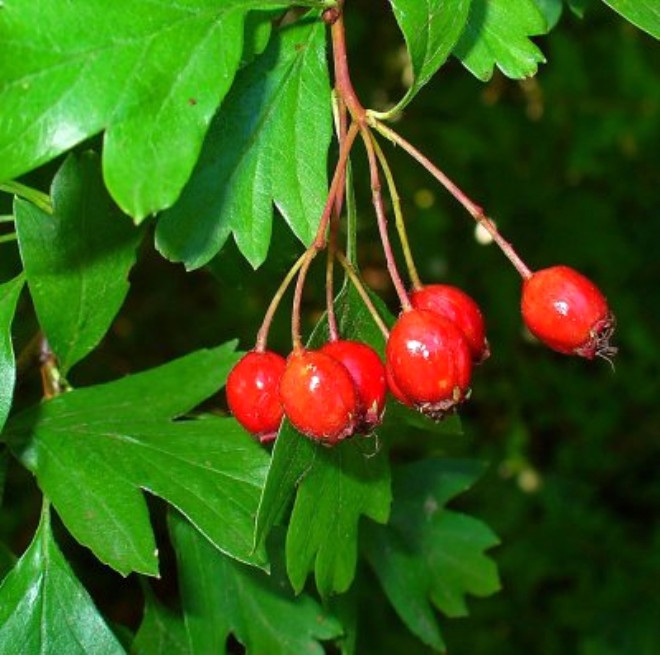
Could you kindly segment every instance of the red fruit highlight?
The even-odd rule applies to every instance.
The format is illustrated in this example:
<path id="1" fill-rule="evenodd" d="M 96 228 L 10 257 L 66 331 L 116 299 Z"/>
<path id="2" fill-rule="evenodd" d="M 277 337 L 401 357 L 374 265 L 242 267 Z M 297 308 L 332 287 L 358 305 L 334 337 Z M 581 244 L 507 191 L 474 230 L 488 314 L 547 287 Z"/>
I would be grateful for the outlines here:
<path id="1" fill-rule="evenodd" d="M 296 350 L 289 356 L 280 385 L 280 399 L 286 416 L 300 432 L 327 445 L 334 445 L 354 433 L 358 411 L 358 396 L 352 378 L 345 366 L 329 355 L 320 351 Z"/>
<path id="2" fill-rule="evenodd" d="M 319 351 L 332 357 L 345 366 L 351 376 L 357 392 L 358 400 L 358 406 L 356 418 L 356 432 L 362 434 L 369 434 L 377 425 L 381 423 L 385 405 L 387 386 L 384 366 L 378 354 L 367 344 L 350 340 L 336 340 L 325 344 Z"/>
<path id="3" fill-rule="evenodd" d="M 465 338 L 458 327 L 451 321 L 433 312 L 414 309 L 402 314 L 391 330 L 386 349 L 386 364 L 398 394 L 407 399 L 420 411 L 437 420 L 454 410 L 468 395 L 472 368 L 471 352 Z"/>
<path id="4" fill-rule="evenodd" d="M 615 318 L 609 308 L 605 297 L 595 284 L 575 270 L 567 266 L 560 265 L 537 271 L 523 283 L 521 306 L 523 319 L 530 332 L 552 349 L 562 353 L 575 355 L 591 359 L 598 355 L 608 359 L 616 354 L 616 348 L 609 344 L 615 328 Z"/>
<path id="5" fill-rule="evenodd" d="M 279 398 L 279 385 L 286 366 L 286 360 L 276 353 L 269 351 L 251 351 L 242 357 L 229 374 L 226 386 L 227 400 L 231 411 L 238 422 L 248 431 L 259 438 L 262 443 L 270 442 L 275 438 L 284 414 Z"/>
<path id="6" fill-rule="evenodd" d="M 428 310 L 440 315 L 454 322 L 461 331 L 466 339 L 475 363 L 481 363 L 490 356 L 489 344 L 486 339 L 484 318 L 478 305 L 470 296 L 457 287 L 443 284 L 432 284 L 413 291 L 410 295 L 410 301 L 414 308 Z"/>

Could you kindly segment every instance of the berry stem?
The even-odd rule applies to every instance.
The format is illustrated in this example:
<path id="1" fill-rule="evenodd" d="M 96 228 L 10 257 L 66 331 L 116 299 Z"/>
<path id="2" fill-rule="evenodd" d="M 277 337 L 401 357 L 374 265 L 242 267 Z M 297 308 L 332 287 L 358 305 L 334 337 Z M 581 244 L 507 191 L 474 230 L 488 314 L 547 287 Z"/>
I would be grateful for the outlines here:
<path id="1" fill-rule="evenodd" d="M 53 214 L 53 208 L 50 196 L 36 189 L 16 181 L 11 180 L 0 184 L 0 191 L 8 193 L 25 199 L 33 204 L 46 213 Z"/>
<path id="2" fill-rule="evenodd" d="M 331 222 L 328 243 L 326 265 L 326 278 L 325 282 L 326 296 L 326 308 L 329 336 L 329 341 L 335 341 L 339 339 L 339 333 L 334 304 L 334 262 L 336 251 L 337 234 L 339 227 L 339 216 L 335 213 Z"/>
<path id="3" fill-rule="evenodd" d="M 372 194 L 372 201 L 376 212 L 378 227 L 388 270 L 400 302 L 403 311 L 409 311 L 412 307 L 397 267 L 387 229 L 387 219 L 383 203 L 378 165 L 371 134 L 368 128 L 362 128 L 361 134 L 367 153 L 369 164 Z"/>
<path id="4" fill-rule="evenodd" d="M 268 333 L 275 313 L 289 285 L 303 264 L 307 255 L 307 250 L 296 261 L 285 276 L 272 299 L 263 320 L 257 335 L 254 351 L 258 352 L 263 352 L 266 350 Z"/>
<path id="5" fill-rule="evenodd" d="M 5 235 L 0 235 L 0 244 L 8 242 L 12 242 L 17 240 L 17 236 L 16 232 L 11 232 L 13 233 L 3 234 Z"/>
<path id="6" fill-rule="evenodd" d="M 342 252 L 337 249 L 336 257 L 344 269 L 347 275 L 355 287 L 373 319 L 386 341 L 389 336 L 389 331 L 385 323 L 379 313 L 354 267 Z"/>
<path id="7" fill-rule="evenodd" d="M 391 169 L 383 151 L 372 132 L 370 134 L 375 152 L 386 179 L 387 186 L 392 203 L 395 217 L 395 223 L 409 275 L 412 285 L 414 289 L 419 289 L 423 286 L 420 279 L 413 257 L 408 238 L 399 195 Z"/>
<path id="8" fill-rule="evenodd" d="M 452 196 L 468 211 L 478 224 L 482 225 L 523 278 L 528 279 L 532 276 L 532 272 L 515 251 L 511 244 L 503 238 L 492 221 L 484 212 L 483 208 L 475 203 L 443 172 L 409 142 L 393 130 L 378 120 L 372 115 L 368 115 L 369 125 L 396 145 L 401 147 L 420 164 L 447 189 Z"/>

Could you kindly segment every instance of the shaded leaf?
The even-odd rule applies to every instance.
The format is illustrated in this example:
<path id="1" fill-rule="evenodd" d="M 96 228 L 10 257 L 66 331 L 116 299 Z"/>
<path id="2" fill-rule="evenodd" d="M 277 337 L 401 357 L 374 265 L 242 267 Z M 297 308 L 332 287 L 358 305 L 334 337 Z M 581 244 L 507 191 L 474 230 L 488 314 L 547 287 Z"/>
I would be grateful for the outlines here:
<path id="1" fill-rule="evenodd" d="M 413 82 L 405 96 L 390 113 L 394 113 L 405 107 L 449 57 L 465 26 L 468 15 L 471 0 L 390 0 L 394 14 L 405 39 L 413 70 Z"/>
<path id="2" fill-rule="evenodd" d="M 541 51 L 528 37 L 545 34 L 548 28 L 544 16 L 533 0 L 472 0 L 467 26 L 453 52 L 477 78 L 485 81 L 491 79 L 495 65 L 508 77 L 518 79 L 534 75 L 537 71 L 539 63 L 544 63 L 545 59 Z"/>
<path id="3" fill-rule="evenodd" d="M 276 440 L 271 464 L 259 508 L 257 519 L 256 542 L 260 545 L 275 524 L 281 521 L 292 497 L 296 495 L 286 540 L 287 571 L 296 593 L 303 588 L 308 572 L 314 570 L 317 587 L 322 595 L 345 592 L 354 577 L 357 555 L 357 535 L 360 516 L 365 515 L 380 523 L 387 520 L 391 498 L 389 468 L 384 446 L 379 449 L 375 438 L 354 437 L 332 448 L 323 447 L 301 435 L 286 422 Z M 336 304 L 341 337 L 359 339 L 382 351 L 384 340 L 352 286 L 341 292 Z M 312 347 L 327 341 L 326 324 L 321 322 L 310 341 Z"/>
<path id="4" fill-rule="evenodd" d="M 489 595 L 500 589 L 495 563 L 482 552 L 498 544 L 498 539 L 487 526 L 476 519 L 445 509 L 446 502 L 471 487 L 483 468 L 475 461 L 425 460 L 395 469 L 393 481 L 394 499 L 390 523 L 386 526 L 365 525 L 363 546 L 365 555 L 398 613 L 409 629 L 427 644 L 438 650 L 445 648 L 433 609 L 433 605 L 450 617 L 465 616 L 467 612 L 464 596 L 468 593 L 479 596 Z"/>
<path id="5" fill-rule="evenodd" d="M 192 653 L 226 653 L 226 640 L 231 633 L 245 646 L 247 653 L 275 655 L 287 655 L 295 653 L 323 654 L 324 650 L 319 641 L 335 638 L 342 633 L 341 626 L 308 595 L 294 596 L 280 567 L 274 562 L 271 576 L 230 559 L 220 553 L 205 540 L 181 517 L 171 514 L 170 529 L 177 556 L 180 584 L 186 627 L 188 631 Z"/>
<path id="6" fill-rule="evenodd" d="M 119 655 L 125 652 L 94 606 L 93 602 L 72 571 L 55 542 L 50 527 L 49 510 L 45 509 L 39 526 L 31 545 L 0 586 L 0 653 L 8 655 L 42 653 L 65 653 L 69 655 Z"/>
<path id="7" fill-rule="evenodd" d="M 266 0 L 150 0 L 138 4 L 125 0 L 109 3 L 99 0 L 73 3 L 63 0 L 36 2 L 6 0 L 0 13 L 0 41 L 11 46 L 11 56 L 0 58 L 0 104 L 12 120 L 0 122 L 0 180 L 13 178 L 56 156 L 105 128 L 104 171 L 107 184 L 120 207 L 138 219 L 174 203 L 190 174 L 213 114 L 229 88 L 241 60 L 245 18 L 248 10 L 274 7 Z"/>
<path id="8" fill-rule="evenodd" d="M 193 651 L 191 649 L 183 617 L 177 614 L 160 604 L 154 596 L 149 587 L 145 584 L 143 588 L 145 596 L 145 605 L 143 617 L 138 631 L 131 645 L 130 651 L 132 655 L 192 655 Z"/>
<path id="9" fill-rule="evenodd" d="M 546 19 L 547 31 L 549 31 L 556 26 L 563 12 L 564 0 L 535 0 L 536 4 Z"/>
<path id="10" fill-rule="evenodd" d="M 11 337 L 11 327 L 17 303 L 24 280 L 22 275 L 10 281 L 0 285 L 0 433 L 4 425 L 11 406 L 15 381 L 15 360 Z"/>
<path id="11" fill-rule="evenodd" d="M 89 150 L 81 155 L 70 155 L 55 176 L 52 187 L 53 211 L 50 215 L 29 202 L 17 198 L 14 206 L 20 249 L 28 284 L 40 324 L 58 361 L 63 374 L 95 348 L 109 328 L 129 289 L 128 274 L 135 261 L 137 246 L 142 235 L 111 201 L 103 184 L 99 157 Z"/>
<path id="12" fill-rule="evenodd" d="M 207 351 L 202 350 L 160 367 L 110 383 L 68 392 L 19 415 L 7 425 L 7 441 L 25 466 L 36 475 L 38 483 L 76 539 L 91 549 L 98 558 L 123 574 L 135 571 L 157 575 L 157 553 L 142 488 L 164 499 L 184 513 L 198 529 L 220 549 L 237 558 L 263 564 L 264 554 L 252 552 L 253 523 L 269 457 L 233 420 L 212 417 L 194 420 L 171 421 L 216 392 L 238 357 L 230 344 Z"/>
<path id="13" fill-rule="evenodd" d="M 304 21 L 284 28 L 273 37 L 265 53 L 251 65 L 242 70 L 213 123 L 195 171 L 176 205 L 162 215 L 157 226 L 157 247 L 168 259 L 185 262 L 187 268 L 196 268 L 208 262 L 218 251 L 232 231 L 239 249 L 255 268 L 265 260 L 270 241 L 274 203 L 295 234 L 307 245 L 313 237 L 324 205 L 327 188 L 326 158 L 331 135 L 330 97 L 325 48 L 325 25 L 320 21 Z"/>
<path id="14" fill-rule="evenodd" d="M 655 0 L 602 0 L 609 6 L 629 21 L 641 29 L 660 40 L 660 4 Z"/>

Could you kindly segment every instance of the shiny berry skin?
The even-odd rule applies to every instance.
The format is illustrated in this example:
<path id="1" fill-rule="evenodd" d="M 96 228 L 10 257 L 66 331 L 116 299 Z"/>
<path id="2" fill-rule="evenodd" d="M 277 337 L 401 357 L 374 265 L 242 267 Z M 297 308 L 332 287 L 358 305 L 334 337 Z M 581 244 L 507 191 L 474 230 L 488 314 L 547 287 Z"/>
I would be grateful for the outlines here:
<path id="1" fill-rule="evenodd" d="M 549 347 L 561 353 L 577 355 L 590 359 L 596 356 L 611 357 L 617 350 L 608 343 L 615 329 L 615 319 L 609 308 L 604 296 L 594 283 L 572 268 L 567 266 L 559 265 L 534 272 L 523 284 L 521 306 L 523 319 L 530 332 Z"/>
<path id="2" fill-rule="evenodd" d="M 251 351 L 242 357 L 231 371 L 227 379 L 226 392 L 229 408 L 238 422 L 263 443 L 274 440 L 283 417 L 283 411 L 279 398 L 279 385 L 286 366 L 286 360 L 276 353 L 269 351 Z"/>
<path id="3" fill-rule="evenodd" d="M 309 437 L 328 445 L 334 445 L 355 432 L 358 409 L 358 397 L 354 383 L 346 367 L 330 355 L 317 351 L 300 349 L 294 351 L 287 360 L 287 364 L 280 383 L 280 398 L 285 415 L 297 430 Z"/>
<path id="4" fill-rule="evenodd" d="M 381 422 L 385 406 L 387 387 L 385 372 L 385 368 L 378 354 L 367 344 L 350 340 L 337 340 L 326 343 L 319 351 L 329 355 L 343 364 L 350 374 L 355 386 L 358 398 L 358 409 L 356 419 L 356 433 L 368 434 Z"/>
<path id="5" fill-rule="evenodd" d="M 490 353 L 488 343 L 486 339 L 484 318 L 477 303 L 467 294 L 457 287 L 443 284 L 431 284 L 415 290 L 410 295 L 410 301 L 415 309 L 425 309 L 436 313 L 454 322 L 462 332 L 468 343 L 474 363 L 480 363 L 489 357 Z"/>
<path id="6" fill-rule="evenodd" d="M 401 403 L 405 405 L 410 407 L 414 407 L 414 403 L 402 392 L 392 375 L 390 367 L 386 365 L 386 379 L 388 388 L 391 394 Z"/>
<path id="7" fill-rule="evenodd" d="M 467 397 L 471 378 L 472 364 L 471 352 L 465 338 L 458 327 L 451 321 L 431 311 L 413 309 L 402 314 L 391 330 L 386 349 L 386 364 L 398 394 L 407 399 L 418 409 L 434 419 L 441 419 Z"/>

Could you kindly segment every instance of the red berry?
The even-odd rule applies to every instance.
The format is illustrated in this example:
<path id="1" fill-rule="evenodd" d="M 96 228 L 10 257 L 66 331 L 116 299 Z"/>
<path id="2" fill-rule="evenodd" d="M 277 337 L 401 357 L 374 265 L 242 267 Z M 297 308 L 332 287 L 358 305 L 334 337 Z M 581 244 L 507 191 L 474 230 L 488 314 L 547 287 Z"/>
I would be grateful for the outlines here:
<path id="1" fill-rule="evenodd" d="M 484 318 L 476 302 L 467 294 L 457 287 L 443 284 L 432 284 L 413 291 L 409 296 L 414 309 L 425 309 L 438 314 L 454 322 L 462 332 L 467 341 L 474 363 L 481 363 L 490 356 L 489 346 L 486 339 Z"/>
<path id="2" fill-rule="evenodd" d="M 398 401 L 407 406 L 413 407 L 414 403 L 403 393 L 397 384 L 392 374 L 390 366 L 386 366 L 386 376 L 387 384 L 388 388 L 391 393 Z"/>
<path id="3" fill-rule="evenodd" d="M 575 270 L 566 266 L 555 266 L 537 271 L 523 283 L 521 308 L 524 322 L 530 331 L 541 341 L 556 351 L 566 354 L 572 354 L 591 359 L 597 355 L 611 358 L 617 350 L 608 343 L 615 329 L 615 319 L 603 294 L 591 281 Z"/>
<path id="4" fill-rule="evenodd" d="M 407 399 L 421 411 L 435 419 L 439 419 L 452 410 L 467 397 L 471 377 L 472 361 L 469 347 L 459 328 L 451 321 L 433 312 L 413 309 L 403 314 L 392 328 L 386 349 L 386 363 L 398 394 Z"/>
<path id="5" fill-rule="evenodd" d="M 354 433 L 358 406 L 358 397 L 352 378 L 345 366 L 329 355 L 320 351 L 296 350 L 289 356 L 280 385 L 280 397 L 286 417 L 301 433 L 329 445 L 333 445 Z"/>
<path id="6" fill-rule="evenodd" d="M 360 342 L 349 340 L 336 340 L 325 344 L 320 351 L 334 358 L 346 367 L 354 383 L 358 399 L 358 407 L 356 419 L 356 432 L 363 434 L 368 434 L 381 422 L 384 410 L 387 387 L 385 373 L 385 368 L 378 354 L 368 345 Z"/>
<path id="7" fill-rule="evenodd" d="M 226 386 L 227 399 L 229 407 L 237 421 L 247 430 L 259 438 L 262 443 L 274 440 L 283 417 L 283 411 L 279 398 L 279 385 L 286 366 L 285 359 L 276 353 L 269 351 L 251 351 L 242 357 L 229 374 Z"/>

